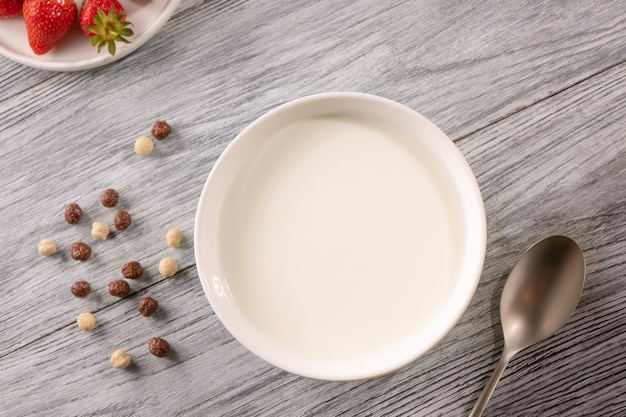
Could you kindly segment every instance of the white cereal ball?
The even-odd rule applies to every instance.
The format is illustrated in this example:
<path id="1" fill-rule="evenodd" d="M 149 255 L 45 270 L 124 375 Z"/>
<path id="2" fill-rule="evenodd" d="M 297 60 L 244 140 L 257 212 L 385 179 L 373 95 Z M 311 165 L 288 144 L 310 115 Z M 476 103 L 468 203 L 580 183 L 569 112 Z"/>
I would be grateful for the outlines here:
<path id="1" fill-rule="evenodd" d="M 45 256 L 49 256 L 53 254 L 57 251 L 57 247 L 55 242 L 51 239 L 44 239 L 39 242 L 38 247 L 38 251 L 40 255 Z"/>
<path id="2" fill-rule="evenodd" d="M 91 313 L 90 312 L 86 312 L 81 314 L 77 317 L 77 324 L 80 329 L 87 332 L 91 331 L 95 326 L 96 324 L 96 320 L 95 316 Z"/>
<path id="3" fill-rule="evenodd" d="M 152 153 L 154 145 L 151 139 L 145 136 L 141 136 L 136 140 L 134 148 L 136 153 L 141 156 L 146 156 Z"/>
<path id="4" fill-rule="evenodd" d="M 126 351 L 122 349 L 118 349 L 111 355 L 110 362 L 114 368 L 121 369 L 127 368 L 131 362 L 131 357 Z"/>
<path id="5" fill-rule="evenodd" d="M 166 241 L 169 247 L 179 247 L 182 239 L 182 234 L 179 229 L 173 228 L 168 231 L 166 235 Z"/>
<path id="6" fill-rule="evenodd" d="M 101 240 L 106 240 L 108 236 L 110 231 L 109 226 L 103 223 L 99 222 L 94 222 L 92 225 L 91 235 L 96 239 Z"/>
<path id="7" fill-rule="evenodd" d="M 170 277 L 177 273 L 178 265 L 176 261 L 172 258 L 166 257 L 160 261 L 158 269 L 160 274 L 165 277 Z"/>

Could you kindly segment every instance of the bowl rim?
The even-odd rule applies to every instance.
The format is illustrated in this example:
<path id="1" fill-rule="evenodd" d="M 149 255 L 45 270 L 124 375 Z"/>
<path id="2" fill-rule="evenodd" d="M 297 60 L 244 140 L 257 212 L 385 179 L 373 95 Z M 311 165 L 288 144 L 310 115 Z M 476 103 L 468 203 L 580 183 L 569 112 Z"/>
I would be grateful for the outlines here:
<path id="1" fill-rule="evenodd" d="M 341 381 L 368 379 L 390 373 L 414 361 L 429 351 L 443 339 L 457 323 L 469 305 L 481 278 L 486 252 L 486 240 L 487 234 L 486 217 L 483 199 L 476 179 L 467 161 L 451 139 L 430 121 L 416 111 L 395 101 L 372 94 L 352 92 L 331 92 L 306 96 L 281 104 L 262 115 L 242 130 L 225 149 L 214 164 L 203 187 L 197 209 L 194 230 L 194 252 L 199 276 L 204 292 L 216 315 L 227 330 L 243 345 L 251 352 L 271 364 L 291 373 L 315 379 Z M 255 337 L 245 333 L 250 329 L 241 330 L 240 325 L 224 307 L 223 300 L 229 293 L 228 283 L 206 272 L 202 255 L 203 245 L 202 218 L 215 177 L 221 172 L 224 161 L 230 154 L 235 152 L 240 143 L 246 141 L 259 125 L 290 111 L 299 106 L 319 105 L 321 101 L 356 100 L 387 107 L 393 112 L 401 112 L 415 119 L 418 124 L 439 133 L 439 144 L 463 175 L 454 181 L 461 181 L 462 185 L 458 190 L 464 195 L 460 198 L 464 202 L 463 217 L 472 220 L 471 224 L 465 224 L 466 236 L 465 248 L 470 252 L 463 257 L 460 275 L 464 277 L 464 285 L 460 285 L 458 279 L 449 300 L 445 324 L 437 323 L 437 328 L 428 329 L 429 339 L 411 355 L 409 351 L 398 357 L 376 363 L 359 360 L 338 370 L 336 362 L 322 366 L 318 363 L 295 363 L 289 358 L 280 357 L 265 346 L 260 346 Z"/>

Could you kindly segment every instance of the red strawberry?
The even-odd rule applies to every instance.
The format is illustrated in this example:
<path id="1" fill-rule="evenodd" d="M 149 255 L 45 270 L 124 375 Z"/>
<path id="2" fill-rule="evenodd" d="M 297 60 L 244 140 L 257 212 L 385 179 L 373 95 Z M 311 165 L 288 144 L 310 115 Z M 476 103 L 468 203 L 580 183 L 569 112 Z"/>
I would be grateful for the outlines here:
<path id="1" fill-rule="evenodd" d="M 122 6 L 118 0 L 83 0 L 83 2 L 79 20 L 80 26 L 84 33 L 91 38 L 91 44 L 98 47 L 98 53 L 106 45 L 110 54 L 114 56 L 116 49 L 116 42 L 130 43 L 126 38 L 133 35 L 133 30 L 129 27 L 131 23 L 126 21 L 126 14 Z"/>
<path id="2" fill-rule="evenodd" d="M 23 5 L 23 0 L 0 0 L 0 18 L 9 17 L 13 17 L 21 14 Z"/>
<path id="3" fill-rule="evenodd" d="M 77 16 L 77 7 L 73 0 L 24 0 L 23 11 L 27 32 L 29 44 L 34 53 L 38 55 L 46 54 L 70 29 Z"/>

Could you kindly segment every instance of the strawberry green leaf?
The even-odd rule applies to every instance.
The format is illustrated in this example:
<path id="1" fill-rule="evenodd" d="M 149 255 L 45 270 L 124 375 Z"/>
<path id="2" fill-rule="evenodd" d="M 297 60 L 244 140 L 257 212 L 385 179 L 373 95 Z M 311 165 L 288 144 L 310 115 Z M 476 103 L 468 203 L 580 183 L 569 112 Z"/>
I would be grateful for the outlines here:
<path id="1" fill-rule="evenodd" d="M 100 6 L 93 18 L 94 25 L 90 25 L 85 27 L 87 31 L 94 34 L 91 40 L 91 44 L 97 47 L 99 53 L 105 45 L 110 55 L 114 55 L 116 51 L 116 42 L 127 43 L 131 43 L 127 38 L 134 34 L 133 30 L 129 27 L 133 25 L 129 22 L 125 21 L 125 14 L 117 12 L 113 4 L 109 9 L 107 14 Z"/>

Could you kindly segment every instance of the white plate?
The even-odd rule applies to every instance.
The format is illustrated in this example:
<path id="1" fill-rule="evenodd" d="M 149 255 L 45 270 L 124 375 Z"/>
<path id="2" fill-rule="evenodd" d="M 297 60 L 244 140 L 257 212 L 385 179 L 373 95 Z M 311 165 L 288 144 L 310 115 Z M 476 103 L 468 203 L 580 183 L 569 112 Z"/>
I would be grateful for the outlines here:
<path id="1" fill-rule="evenodd" d="M 88 69 L 104 65 L 120 59 L 134 51 L 145 43 L 157 33 L 169 19 L 179 4 L 181 0 L 122 0 L 121 3 L 127 14 L 127 20 L 133 24 L 134 35 L 129 38 L 130 44 L 117 43 L 117 53 L 112 57 L 105 48 L 99 54 L 96 47 L 92 46 L 89 39 L 81 30 L 76 22 L 68 34 L 49 52 L 40 56 L 34 54 L 29 46 L 23 18 L 20 16 L 13 18 L 0 19 L 0 54 L 22 64 L 39 69 L 58 71 L 74 71 Z M 81 0 L 76 0 L 77 5 L 80 9 Z"/>
<path id="2" fill-rule="evenodd" d="M 486 243 L 486 226 L 483 200 L 470 168 L 450 139 L 427 119 L 403 105 L 375 96 L 356 93 L 330 93 L 306 97 L 280 106 L 252 123 L 229 145 L 210 173 L 199 201 L 195 229 L 195 254 L 202 287 L 220 321 L 245 347 L 272 364 L 297 375 L 328 380 L 354 380 L 381 375 L 409 363 L 432 348 L 454 326 L 469 303 L 481 275 Z"/>

